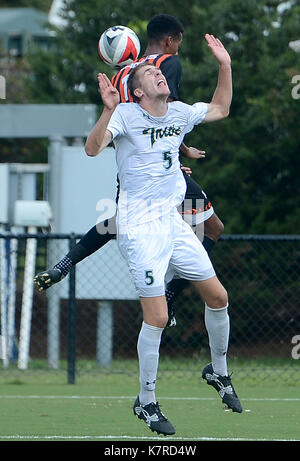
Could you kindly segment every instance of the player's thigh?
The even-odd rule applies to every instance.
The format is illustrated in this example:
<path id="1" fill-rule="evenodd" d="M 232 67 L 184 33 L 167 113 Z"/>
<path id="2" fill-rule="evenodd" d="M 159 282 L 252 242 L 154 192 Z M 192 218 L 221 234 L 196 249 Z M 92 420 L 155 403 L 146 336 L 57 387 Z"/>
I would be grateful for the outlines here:
<path id="1" fill-rule="evenodd" d="M 227 306 L 228 302 L 228 298 L 227 291 L 216 276 L 215 276 L 206 280 L 198 281 L 192 281 L 193 285 L 198 293 L 199 293 L 203 300 L 209 307 L 214 308 L 221 308 Z"/>
<path id="2" fill-rule="evenodd" d="M 102 221 L 97 222 L 96 227 L 97 233 L 101 235 L 111 234 L 113 237 L 111 238 L 116 238 L 117 231 L 116 222 L 116 214 L 115 214 L 109 218 Z"/>
<path id="3" fill-rule="evenodd" d="M 137 226 L 133 231 L 126 234 L 118 235 L 118 242 L 121 253 L 126 260 L 137 292 L 140 297 L 152 297 L 163 296 L 165 292 L 164 279 L 169 263 L 171 255 L 172 247 L 169 236 L 159 224 L 155 223 L 151 223 L 141 226 Z"/>
<path id="4" fill-rule="evenodd" d="M 216 214 L 214 211 L 204 222 L 204 235 L 208 237 L 212 240 L 216 242 L 224 230 L 224 226 L 222 222 Z"/>
<path id="5" fill-rule="evenodd" d="M 157 297 L 140 297 L 140 300 L 143 312 L 143 318 L 145 322 L 149 325 L 155 326 L 160 328 L 164 328 L 168 320 L 168 314 L 167 305 L 166 301 L 165 296 L 159 296 Z"/>
<path id="6" fill-rule="evenodd" d="M 170 266 L 168 272 L 173 271 L 174 275 L 189 280 L 205 280 L 214 276 L 215 272 L 213 266 L 207 253 L 202 244 L 187 224 L 179 217 L 176 233 L 173 240 L 173 248 L 172 257 L 170 261 Z"/>

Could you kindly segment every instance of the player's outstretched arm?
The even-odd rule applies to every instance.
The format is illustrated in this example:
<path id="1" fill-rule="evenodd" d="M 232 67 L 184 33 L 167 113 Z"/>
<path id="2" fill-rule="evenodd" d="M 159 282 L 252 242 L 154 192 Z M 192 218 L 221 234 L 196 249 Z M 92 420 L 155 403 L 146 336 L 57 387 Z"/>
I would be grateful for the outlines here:
<path id="1" fill-rule="evenodd" d="M 219 64 L 219 73 L 217 86 L 212 99 L 208 107 L 208 111 L 204 120 L 204 122 L 212 122 L 226 117 L 229 115 L 229 111 L 232 98 L 232 82 L 231 63 L 231 59 L 229 54 L 223 45 L 220 40 L 209 34 L 205 34 L 205 38 L 213 55 Z"/>
<path id="2" fill-rule="evenodd" d="M 111 132 L 106 129 L 109 122 L 112 114 L 119 103 L 119 95 L 118 90 L 114 88 L 107 76 L 104 74 L 98 73 L 98 80 L 99 88 L 102 99 L 104 106 L 102 113 L 99 119 L 96 124 L 87 138 L 85 145 L 85 150 L 88 156 L 95 156 L 101 152 L 112 140 L 112 136 Z"/>

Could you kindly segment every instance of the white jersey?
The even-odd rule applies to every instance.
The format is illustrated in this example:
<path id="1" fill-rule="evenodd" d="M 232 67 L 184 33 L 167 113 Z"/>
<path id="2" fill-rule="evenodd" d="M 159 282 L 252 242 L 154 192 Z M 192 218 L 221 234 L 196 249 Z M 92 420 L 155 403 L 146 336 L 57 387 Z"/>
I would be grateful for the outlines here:
<path id="1" fill-rule="evenodd" d="M 107 128 L 112 134 L 115 147 L 120 185 L 120 191 L 118 203 L 118 219 L 119 225 L 135 225 L 151 221 L 168 213 L 183 202 L 186 190 L 186 184 L 180 167 L 179 156 L 179 148 L 186 133 L 192 130 L 194 126 L 202 122 L 207 112 L 208 107 L 206 103 L 197 103 L 191 106 L 178 101 L 168 103 L 168 109 L 166 115 L 162 117 L 153 117 L 137 103 L 122 103 L 117 106 L 111 118 Z"/>

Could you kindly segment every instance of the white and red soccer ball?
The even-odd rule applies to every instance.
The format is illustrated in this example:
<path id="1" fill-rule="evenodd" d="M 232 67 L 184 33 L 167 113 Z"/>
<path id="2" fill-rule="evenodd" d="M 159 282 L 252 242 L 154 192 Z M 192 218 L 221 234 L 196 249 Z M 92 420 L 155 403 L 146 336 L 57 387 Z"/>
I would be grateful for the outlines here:
<path id="1" fill-rule="evenodd" d="M 138 37 L 133 30 L 125 26 L 117 25 L 105 30 L 100 37 L 98 44 L 98 51 L 101 58 L 105 63 L 113 67 L 122 67 L 130 64 L 137 59 L 140 52 L 140 42 Z"/>

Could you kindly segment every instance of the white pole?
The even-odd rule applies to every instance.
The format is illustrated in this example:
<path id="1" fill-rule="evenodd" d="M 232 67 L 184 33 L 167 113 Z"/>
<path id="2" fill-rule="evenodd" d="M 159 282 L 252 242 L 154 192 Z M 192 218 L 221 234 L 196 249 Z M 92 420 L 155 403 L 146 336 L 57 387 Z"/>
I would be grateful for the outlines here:
<path id="1" fill-rule="evenodd" d="M 100 301 L 98 305 L 97 334 L 97 360 L 100 366 L 109 366 L 111 362 L 113 353 L 113 305 L 111 301 Z"/>
<path id="2" fill-rule="evenodd" d="M 19 346 L 18 363 L 18 368 L 27 370 L 29 358 L 29 351 L 31 328 L 32 309 L 33 293 L 33 282 L 35 267 L 37 242 L 35 238 L 28 238 L 27 240 L 26 249 L 23 290 L 22 305 Z M 28 233 L 35 234 L 37 231 L 36 227 L 32 226 L 28 228 Z"/>
<path id="3" fill-rule="evenodd" d="M 50 166 L 49 183 L 49 202 L 53 213 L 52 232 L 60 232 L 60 220 L 61 198 L 61 182 L 60 177 L 62 173 L 62 154 L 62 148 L 64 141 L 62 136 L 57 135 L 50 137 L 50 144 L 48 152 L 48 162 Z M 47 289 L 48 311 L 48 341 L 47 345 L 48 349 L 48 364 L 49 368 L 58 369 L 60 365 L 60 287 L 55 286 L 48 290 Z M 56 247 L 56 243 L 54 240 L 50 239 L 48 243 L 48 254 L 47 263 L 48 267 L 52 267 L 57 262 Z"/>
<path id="4" fill-rule="evenodd" d="M 17 266 L 18 239 L 11 239 L 10 246 L 10 260 L 9 283 L 9 290 L 8 313 L 7 327 L 8 341 L 7 349 L 8 355 L 8 359 L 12 358 L 13 347 L 15 338 L 15 319 L 16 297 L 16 288 Z M 18 230 L 15 228 L 10 229 L 14 232 Z"/>
<path id="5" fill-rule="evenodd" d="M 48 367 L 52 369 L 59 369 L 60 365 L 60 287 L 56 285 L 47 290 L 48 314 L 48 339 L 47 343 L 48 361 Z M 57 240 L 49 239 L 47 248 L 48 250 L 47 267 L 53 267 L 58 260 L 57 253 Z"/>
<path id="6" fill-rule="evenodd" d="M 3 365 L 5 368 L 8 366 L 7 349 L 7 262 L 5 244 L 5 239 L 1 237 L 0 242 L 0 308 L 1 314 L 0 318 L 1 324 L 1 357 L 3 360 Z M 1 225 L 0 232 L 5 234 L 5 231 Z"/>

